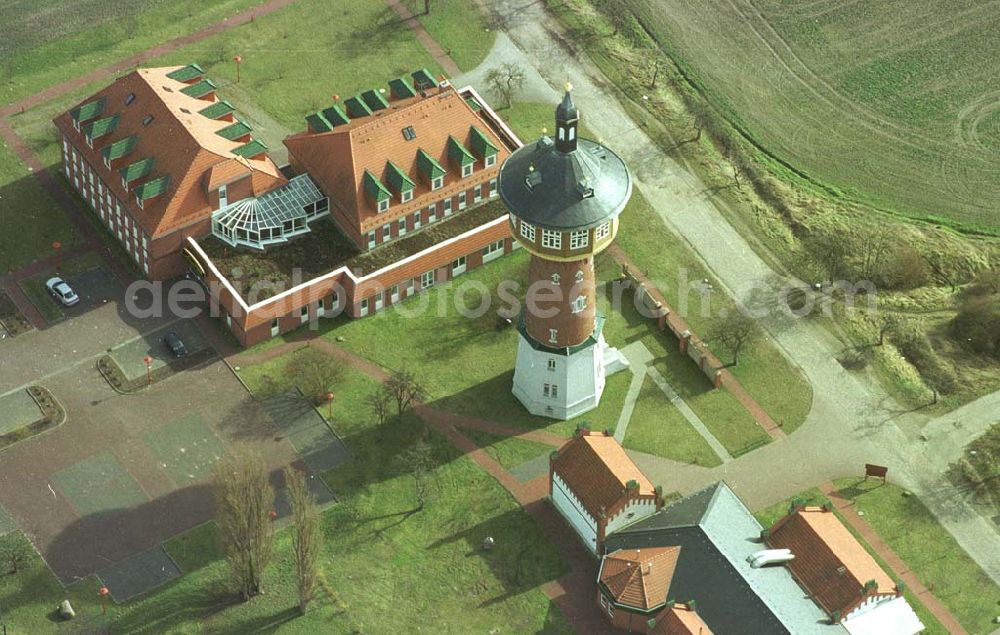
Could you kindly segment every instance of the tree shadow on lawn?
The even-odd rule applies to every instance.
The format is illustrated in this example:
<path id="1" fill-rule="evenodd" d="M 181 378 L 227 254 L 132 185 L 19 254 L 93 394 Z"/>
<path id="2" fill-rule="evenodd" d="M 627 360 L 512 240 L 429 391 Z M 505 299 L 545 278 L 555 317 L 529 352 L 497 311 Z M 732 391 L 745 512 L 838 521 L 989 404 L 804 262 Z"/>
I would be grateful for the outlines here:
<path id="1" fill-rule="evenodd" d="M 473 596 L 489 595 L 480 601 L 478 608 L 484 608 L 497 604 L 563 576 L 569 572 L 569 568 L 551 545 L 538 525 L 519 507 L 487 519 L 474 526 L 431 543 L 427 548 L 433 550 L 460 543 L 466 558 L 478 558 L 489 567 L 502 588 L 502 592 L 494 594 L 489 587 L 488 581 L 481 581 L 470 591 Z M 494 538 L 494 547 L 489 550 L 483 549 L 483 541 L 488 537 Z"/>

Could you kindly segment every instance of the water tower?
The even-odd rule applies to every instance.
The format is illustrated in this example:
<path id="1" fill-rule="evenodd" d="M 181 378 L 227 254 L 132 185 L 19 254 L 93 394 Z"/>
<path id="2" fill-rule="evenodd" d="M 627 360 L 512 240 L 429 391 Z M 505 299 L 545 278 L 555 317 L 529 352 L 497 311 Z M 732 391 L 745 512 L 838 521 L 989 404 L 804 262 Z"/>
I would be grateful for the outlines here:
<path id="1" fill-rule="evenodd" d="M 531 253 L 529 284 L 518 327 L 520 334 L 514 378 L 513 393 L 531 413 L 565 420 L 598 406 L 607 374 L 628 366 L 618 350 L 608 347 L 602 334 L 604 318 L 596 309 L 594 256 L 612 244 L 617 232 L 619 215 L 632 193 L 631 179 L 623 160 L 600 143 L 578 138 L 579 114 L 567 83 L 565 96 L 555 112 L 555 138 L 546 135 L 512 153 L 500 169 L 499 193 L 510 210 L 511 231 L 516 240 Z"/>

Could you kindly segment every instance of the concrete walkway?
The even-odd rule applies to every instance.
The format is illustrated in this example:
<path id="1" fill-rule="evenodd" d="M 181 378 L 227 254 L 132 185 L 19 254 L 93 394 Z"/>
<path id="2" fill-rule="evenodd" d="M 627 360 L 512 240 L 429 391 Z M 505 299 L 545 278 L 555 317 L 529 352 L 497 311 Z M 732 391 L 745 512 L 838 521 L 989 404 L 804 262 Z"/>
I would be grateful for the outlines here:
<path id="1" fill-rule="evenodd" d="M 727 450 L 711 432 L 700 418 L 676 392 L 655 367 L 649 367 L 648 372 L 650 377 L 690 424 L 704 439 L 724 464 L 734 460 Z"/>
<path id="2" fill-rule="evenodd" d="M 920 429 L 948 429 L 918 412 L 905 413 L 878 385 L 845 371 L 834 358 L 844 347 L 838 339 L 814 322 L 793 319 L 777 309 L 759 322 L 784 355 L 804 371 L 814 390 L 814 402 L 805 424 L 794 434 L 709 471 L 708 479 L 724 478 L 752 508 L 773 503 L 826 480 L 859 472 L 866 461 L 888 465 L 891 479 L 916 493 L 962 546 L 996 582 L 1000 583 L 1000 535 L 941 475 L 942 464 L 958 457 L 951 449 L 932 447 L 918 438 Z M 485 2 L 506 18 L 508 39 L 498 38 L 499 57 L 534 69 L 552 87 L 548 101 L 554 104 L 560 95 L 558 88 L 571 79 L 575 100 L 587 125 L 632 167 L 635 184 L 666 225 L 683 237 L 735 298 L 759 306 L 779 307 L 778 292 L 783 281 L 756 253 L 715 207 L 703 183 L 664 153 L 628 115 L 608 88 L 610 81 L 567 41 L 560 25 L 545 12 L 543 4 L 511 0 Z M 984 432 L 995 419 L 988 405 L 970 405 L 962 439 Z M 640 465 L 654 481 L 670 488 L 676 463 L 645 461 Z M 993 394 L 979 400 L 994 407 L 1000 405 L 1000 396 Z M 934 469 L 928 469 L 928 454 L 935 455 Z"/>
<path id="3" fill-rule="evenodd" d="M 614 438 L 619 444 L 623 444 L 631 417 L 640 394 L 647 372 L 648 365 L 653 359 L 652 353 L 639 341 L 635 341 L 619 350 L 629 362 L 629 371 L 633 374 L 629 387 L 614 433 Z"/>

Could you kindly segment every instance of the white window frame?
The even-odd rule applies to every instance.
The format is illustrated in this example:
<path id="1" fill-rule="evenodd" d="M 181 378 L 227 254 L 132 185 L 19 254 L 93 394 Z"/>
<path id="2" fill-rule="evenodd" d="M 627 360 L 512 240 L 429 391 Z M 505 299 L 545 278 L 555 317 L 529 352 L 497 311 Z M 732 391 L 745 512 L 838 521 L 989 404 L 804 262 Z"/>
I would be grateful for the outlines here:
<path id="1" fill-rule="evenodd" d="M 273 318 L 271 325 L 271 336 L 273 337 L 277 336 L 280 332 L 280 318 Z"/>
<path id="2" fill-rule="evenodd" d="M 399 285 L 397 284 L 392 286 L 390 289 L 390 300 L 393 304 L 399 300 Z"/>
<path id="3" fill-rule="evenodd" d="M 467 177 L 473 175 L 473 170 L 474 164 L 470 162 L 462 167 L 462 178 Z"/>
<path id="4" fill-rule="evenodd" d="M 391 240 L 391 224 L 385 224 L 382 228 L 382 243 L 385 243 Z"/>
<path id="5" fill-rule="evenodd" d="M 359 312 L 361 316 L 367 316 L 369 309 L 369 302 L 368 298 L 362 298 L 360 305 L 360 310 Z"/>
<path id="6" fill-rule="evenodd" d="M 300 322 L 303 323 L 307 322 L 309 319 L 309 305 L 303 305 L 300 309 Z"/>
<path id="7" fill-rule="evenodd" d="M 467 205 L 466 199 L 468 194 L 464 190 L 458 194 L 458 210 L 464 210 Z"/>
<path id="8" fill-rule="evenodd" d="M 474 203 L 479 203 L 482 199 L 482 188 L 481 184 L 475 186 L 473 190 L 474 196 Z"/>
<path id="9" fill-rule="evenodd" d="M 607 237 L 610 233 L 611 223 L 607 222 L 597 227 L 595 234 L 595 242 L 602 240 Z"/>
<path id="10" fill-rule="evenodd" d="M 548 371 L 552 372 L 556 372 L 557 363 L 554 357 L 547 360 L 547 367 Z"/>
<path id="11" fill-rule="evenodd" d="M 572 301 L 571 306 L 572 313 L 576 314 L 581 312 L 585 310 L 587 304 L 585 295 L 579 295 Z"/>
<path id="12" fill-rule="evenodd" d="M 493 198 L 498 195 L 497 186 L 497 180 L 498 179 L 494 178 L 489 181 L 489 198 Z"/>
<path id="13" fill-rule="evenodd" d="M 460 275 L 466 271 L 467 265 L 467 257 L 464 255 L 455 259 L 451 264 L 452 276 Z"/>
<path id="14" fill-rule="evenodd" d="M 367 237 L 368 250 L 373 249 L 376 245 L 376 236 L 374 230 L 368 232 Z"/>
<path id="15" fill-rule="evenodd" d="M 420 228 L 422 224 L 422 210 L 417 210 L 413 216 L 413 229 L 416 230 Z"/>
<path id="16" fill-rule="evenodd" d="M 444 216 L 446 218 L 451 215 L 452 211 L 452 198 L 450 197 L 443 200 L 443 204 Z"/>
<path id="17" fill-rule="evenodd" d="M 434 222 L 437 218 L 437 202 L 435 202 L 430 204 L 427 208 L 428 216 L 428 223 Z"/>
<path id="18" fill-rule="evenodd" d="M 406 227 L 407 223 L 406 222 L 406 218 L 405 216 L 398 219 L 397 224 L 397 235 L 401 237 L 405 235 L 407 230 Z"/>
<path id="19" fill-rule="evenodd" d="M 374 299 L 374 308 L 376 312 L 382 309 L 384 305 L 384 292 L 380 290 L 380 291 L 375 294 Z"/>
<path id="20" fill-rule="evenodd" d="M 495 166 L 496 160 L 496 154 L 492 154 L 485 157 L 484 163 L 487 168 Z"/>
<path id="21" fill-rule="evenodd" d="M 426 289 L 434 286 L 435 282 L 436 270 L 433 269 L 428 271 L 421 274 L 421 289 Z"/>
<path id="22" fill-rule="evenodd" d="M 550 328 L 549 331 L 549 343 L 558 343 L 558 329 Z"/>
<path id="23" fill-rule="evenodd" d="M 431 187 L 432 191 L 440 189 L 443 185 L 444 178 L 442 175 L 431 180 Z"/>
<path id="24" fill-rule="evenodd" d="M 390 204 L 390 199 L 386 198 L 378 203 L 378 213 L 382 213 L 386 212 L 389 208 Z"/>
<path id="25" fill-rule="evenodd" d="M 483 263 L 491 261 L 503 255 L 504 251 L 504 242 L 502 239 L 489 244 L 482 249 Z"/>
<path id="26" fill-rule="evenodd" d="M 401 191 L 401 202 L 404 203 L 409 202 L 413 197 L 413 188 Z"/>
<path id="27" fill-rule="evenodd" d="M 581 249 L 589 246 L 589 230 L 575 230 L 570 233 L 570 249 Z"/>
<path id="28" fill-rule="evenodd" d="M 221 184 L 218 189 L 219 205 L 219 209 L 225 208 L 228 204 L 228 199 L 227 184 Z"/>
<path id="29" fill-rule="evenodd" d="M 561 244 L 562 232 L 544 229 L 542 231 L 542 246 L 546 248 L 555 249 L 561 249 Z"/>
<path id="30" fill-rule="evenodd" d="M 413 295 L 415 287 L 415 279 L 411 278 L 407 280 L 406 287 L 406 297 Z"/>

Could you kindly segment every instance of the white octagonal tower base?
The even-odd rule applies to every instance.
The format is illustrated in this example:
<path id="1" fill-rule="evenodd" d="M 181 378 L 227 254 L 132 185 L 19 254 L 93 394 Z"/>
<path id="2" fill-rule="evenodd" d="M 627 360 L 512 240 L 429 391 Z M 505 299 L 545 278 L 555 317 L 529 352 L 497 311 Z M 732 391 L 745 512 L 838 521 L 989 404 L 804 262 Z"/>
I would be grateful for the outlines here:
<path id="1" fill-rule="evenodd" d="M 607 345 L 599 327 L 595 332 L 596 337 L 568 352 L 550 349 L 536 344 L 524 332 L 520 333 L 513 384 L 513 393 L 529 412 L 535 415 L 565 420 L 572 418 L 597 407 L 605 386 L 606 376 L 628 367 L 628 362 L 618 350 Z"/>

